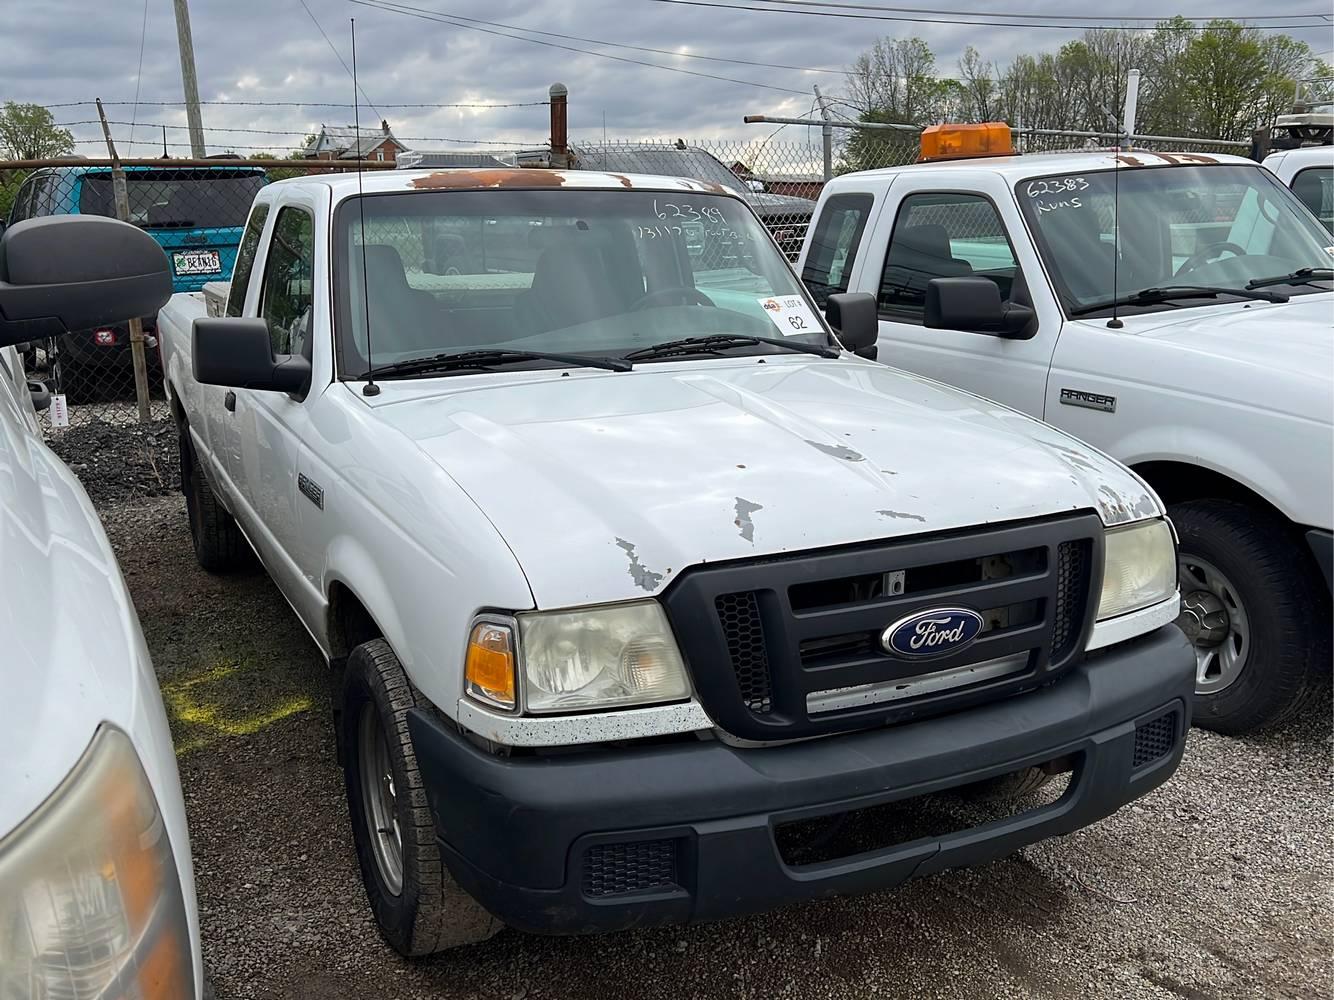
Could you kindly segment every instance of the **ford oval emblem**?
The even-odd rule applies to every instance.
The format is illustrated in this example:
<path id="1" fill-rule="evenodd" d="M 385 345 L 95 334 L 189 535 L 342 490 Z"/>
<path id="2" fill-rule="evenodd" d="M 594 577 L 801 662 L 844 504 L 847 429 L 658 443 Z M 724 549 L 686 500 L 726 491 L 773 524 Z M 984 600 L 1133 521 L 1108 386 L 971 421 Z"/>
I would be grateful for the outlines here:
<path id="1" fill-rule="evenodd" d="M 959 652 L 973 643 L 981 633 L 985 624 L 984 619 L 977 612 L 963 608 L 932 608 L 908 616 L 893 623 L 882 633 L 881 642 L 886 651 L 901 658 L 918 659 L 937 657 Z"/>

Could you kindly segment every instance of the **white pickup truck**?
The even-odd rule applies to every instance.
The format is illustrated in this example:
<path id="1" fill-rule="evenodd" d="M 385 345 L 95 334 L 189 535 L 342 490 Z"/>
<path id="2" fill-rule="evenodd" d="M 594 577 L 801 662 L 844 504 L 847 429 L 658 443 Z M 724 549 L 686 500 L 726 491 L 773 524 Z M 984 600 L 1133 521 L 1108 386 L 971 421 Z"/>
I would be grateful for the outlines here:
<path id="1" fill-rule="evenodd" d="M 1128 464 L 1166 501 L 1180 536 L 1181 625 L 1194 642 L 1197 659 L 1196 723 L 1235 734 L 1286 718 L 1329 668 L 1331 542 L 1334 523 L 1334 306 L 1331 238 L 1270 171 L 1237 156 L 1135 152 L 962 156 L 838 177 L 826 186 L 798 266 L 817 303 L 848 289 L 876 294 L 879 318 L 878 360 L 977 393 L 1049 422 Z M 962 151 L 995 126 L 936 127 L 936 140 Z"/>
<path id="2" fill-rule="evenodd" d="M 314 177 L 271 184 L 256 197 L 221 316 L 197 294 L 177 295 L 158 315 L 168 388 L 178 424 L 192 536 L 202 566 L 224 571 L 256 553 L 329 661 L 352 826 L 368 898 L 386 941 L 409 956 L 480 940 L 504 923 L 539 932 L 585 932 L 729 916 L 803 899 L 891 886 L 912 876 L 983 861 L 1095 820 L 1165 780 L 1181 758 L 1195 662 L 1178 628 L 1174 535 L 1157 498 L 1134 474 L 1061 432 L 1008 409 L 847 353 L 875 338 L 874 299 L 853 294 L 828 300 L 837 341 L 751 209 L 724 189 L 681 178 L 495 169 Z M 900 801 L 980 783 L 1025 789 L 1057 771 L 1071 775 L 1065 794 L 1000 816 L 904 837 L 882 819 Z M 834 834 L 862 823 L 870 836 L 852 843 Z"/>
<path id="3" fill-rule="evenodd" d="M 84 216 L 23 222 L 10 227 L 0 241 L 0 641 L 0 948 L 0 998 L 104 998 L 108 1000 L 191 1000 L 204 995 L 199 930 L 185 811 L 168 722 L 138 619 L 97 513 L 73 473 L 44 445 L 33 408 L 50 404 L 45 385 L 26 380 L 15 345 L 155 312 L 171 293 L 172 279 L 164 253 L 150 235 L 121 222 Z"/>
<path id="4" fill-rule="evenodd" d="M 1264 158 L 1262 165 L 1274 173 L 1330 232 L 1334 235 L 1334 145 L 1300 147 L 1274 152 Z"/>

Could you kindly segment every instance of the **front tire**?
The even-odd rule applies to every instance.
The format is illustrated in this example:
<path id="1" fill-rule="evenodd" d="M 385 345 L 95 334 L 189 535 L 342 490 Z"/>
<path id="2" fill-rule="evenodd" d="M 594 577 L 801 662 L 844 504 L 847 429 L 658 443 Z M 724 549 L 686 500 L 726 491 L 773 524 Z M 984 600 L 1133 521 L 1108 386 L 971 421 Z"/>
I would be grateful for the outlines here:
<path id="1" fill-rule="evenodd" d="M 415 957 L 486 940 L 503 926 L 454 882 L 443 862 L 407 722 L 407 712 L 418 705 L 417 696 L 389 645 L 378 638 L 355 648 L 347 662 L 340 719 L 346 789 L 357 856 L 367 896 L 383 938 L 401 955 Z"/>
<path id="2" fill-rule="evenodd" d="M 1201 727 L 1236 736 L 1283 722 L 1309 698 L 1328 638 L 1328 617 L 1309 558 L 1283 522 L 1266 512 L 1231 501 L 1209 499 L 1172 505 L 1169 512 L 1180 537 L 1180 582 L 1183 609 L 1178 623 L 1196 648 L 1197 670 L 1194 719 Z"/>

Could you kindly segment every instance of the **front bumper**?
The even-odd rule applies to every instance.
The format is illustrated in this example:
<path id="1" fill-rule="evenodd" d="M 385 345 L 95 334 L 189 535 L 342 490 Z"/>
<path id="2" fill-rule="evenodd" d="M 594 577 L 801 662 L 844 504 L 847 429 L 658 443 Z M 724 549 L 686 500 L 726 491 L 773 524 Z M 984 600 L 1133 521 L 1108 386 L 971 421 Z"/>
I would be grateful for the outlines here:
<path id="1" fill-rule="evenodd" d="M 419 709 L 408 720 L 446 863 L 460 885 L 507 924 L 536 933 L 580 933 L 729 917 L 816 897 L 872 891 L 948 868 L 983 863 L 1041 839 L 1070 832 L 1104 817 L 1168 779 L 1181 759 L 1193 696 L 1195 661 L 1191 648 L 1176 626 L 1167 626 L 1138 641 L 1110 649 L 1077 666 L 1047 688 L 965 711 L 907 724 L 781 746 L 739 749 L 714 740 L 522 758 L 500 758 L 484 752 Z M 1075 762 L 1070 786 L 1056 802 L 994 822 L 812 865 L 785 864 L 775 841 L 776 826 L 793 820 L 866 808 L 971 783 L 1066 756 Z M 671 874 L 653 888 L 618 893 L 617 886 L 642 884 L 644 867 Z M 608 870 L 608 865 L 629 866 L 629 875 Z M 1155 741 L 1142 740 L 1152 722 Z"/>

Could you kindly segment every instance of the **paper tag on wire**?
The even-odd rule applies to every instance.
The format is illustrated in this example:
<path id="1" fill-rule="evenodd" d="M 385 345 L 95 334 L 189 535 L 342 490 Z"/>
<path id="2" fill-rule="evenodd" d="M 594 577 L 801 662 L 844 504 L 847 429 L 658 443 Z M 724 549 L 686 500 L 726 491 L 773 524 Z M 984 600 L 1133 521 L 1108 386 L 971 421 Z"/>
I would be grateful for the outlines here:
<path id="1" fill-rule="evenodd" d="M 69 413 L 65 393 L 52 394 L 48 412 L 51 426 L 55 428 L 69 427 Z"/>
<path id="2" fill-rule="evenodd" d="M 817 334 L 821 332 L 820 324 L 807 303 L 800 295 L 763 297 L 757 300 L 783 335 L 788 336 L 807 334 Z"/>

